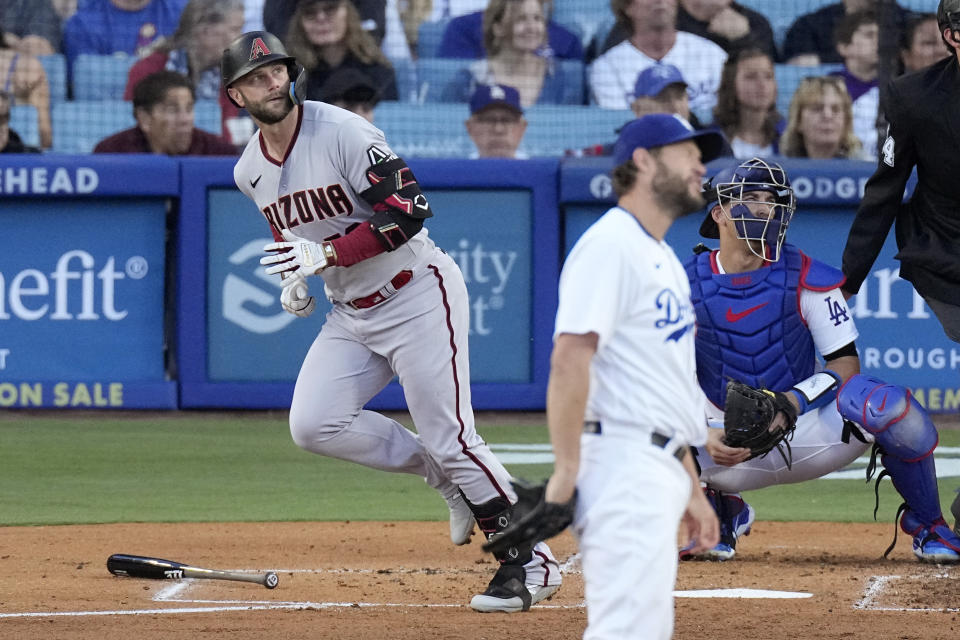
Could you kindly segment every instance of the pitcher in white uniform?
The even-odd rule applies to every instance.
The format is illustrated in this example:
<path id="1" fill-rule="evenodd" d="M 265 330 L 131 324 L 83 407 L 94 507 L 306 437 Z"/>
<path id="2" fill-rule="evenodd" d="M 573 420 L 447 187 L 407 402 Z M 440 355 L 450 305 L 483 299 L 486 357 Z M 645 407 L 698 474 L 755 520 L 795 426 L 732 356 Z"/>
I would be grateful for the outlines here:
<path id="1" fill-rule="evenodd" d="M 475 430 L 471 406 L 468 349 L 469 314 L 467 289 L 457 264 L 433 243 L 422 223 L 434 214 L 408 166 L 390 150 L 381 131 L 357 114 L 320 102 L 304 101 L 303 69 L 274 35 L 262 31 L 245 33 L 225 50 L 221 62 L 223 84 L 231 101 L 248 111 L 261 130 L 248 143 L 233 172 L 238 188 L 256 203 L 278 241 L 265 246 L 267 273 L 283 276 L 282 308 L 300 317 L 309 317 L 316 304 L 307 287 L 322 285 L 333 306 L 301 365 L 290 410 L 290 431 L 295 442 L 308 451 L 388 471 L 420 475 L 445 498 L 450 508 L 450 535 L 454 545 L 470 542 L 474 518 L 488 537 L 508 526 L 516 498 L 509 474 Z M 561 582 L 559 568 L 547 545 L 541 543 L 526 553 L 500 556 L 501 566 L 485 591 L 472 599 L 471 606 L 480 611 L 520 611 L 555 593 Z M 391 419 L 362 407 L 397 375 L 418 434 Z"/>
<path id="2" fill-rule="evenodd" d="M 710 548 L 718 542 L 718 522 L 700 489 L 688 445 L 702 445 L 706 438 L 703 395 L 697 386 L 694 353 L 694 316 L 688 283 L 678 259 L 663 237 L 676 218 L 703 208 L 699 185 L 705 170 L 703 163 L 717 156 L 724 140 L 715 132 L 697 132 L 678 115 L 651 114 L 623 126 L 614 149 L 613 185 L 619 202 L 586 231 L 569 254 L 562 271 L 547 400 L 547 416 L 556 462 L 545 494 L 549 502 L 566 502 L 577 488 L 579 497 L 574 525 L 582 558 L 588 621 L 585 640 L 664 639 L 673 635 L 673 590 L 677 571 L 676 542 L 681 519 L 696 548 Z"/>

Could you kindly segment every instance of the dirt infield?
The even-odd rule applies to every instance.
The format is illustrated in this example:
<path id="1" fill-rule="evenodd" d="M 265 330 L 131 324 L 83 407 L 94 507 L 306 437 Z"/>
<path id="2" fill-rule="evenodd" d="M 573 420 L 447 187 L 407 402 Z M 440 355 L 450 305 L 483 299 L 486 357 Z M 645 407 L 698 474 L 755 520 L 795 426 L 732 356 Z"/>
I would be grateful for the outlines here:
<path id="1" fill-rule="evenodd" d="M 526 614 L 477 614 L 465 606 L 472 594 L 483 589 L 494 567 L 477 543 L 454 549 L 447 540 L 445 523 L 346 523 L 208 524 L 132 524 L 85 526 L 0 528 L 0 638 L 144 639 L 176 637 L 398 639 L 539 639 L 580 638 L 586 623 L 582 586 L 573 539 L 566 533 L 552 544 L 558 558 L 569 566 L 564 586 L 552 600 Z M 741 640 L 826 638 L 861 639 L 954 639 L 960 636 L 960 569 L 921 565 L 913 560 L 908 541 L 902 535 L 890 561 L 878 558 L 893 534 L 891 525 L 840 525 L 759 522 L 752 535 L 742 541 L 739 559 L 730 563 L 681 563 L 678 584 L 676 638 Z M 104 569 L 107 556 L 117 552 L 155 556 L 212 568 L 243 570 L 274 569 L 280 573 L 280 587 L 271 591 L 254 584 L 205 580 L 155 581 L 113 577 Z M 753 594 L 762 598 L 729 598 Z"/>

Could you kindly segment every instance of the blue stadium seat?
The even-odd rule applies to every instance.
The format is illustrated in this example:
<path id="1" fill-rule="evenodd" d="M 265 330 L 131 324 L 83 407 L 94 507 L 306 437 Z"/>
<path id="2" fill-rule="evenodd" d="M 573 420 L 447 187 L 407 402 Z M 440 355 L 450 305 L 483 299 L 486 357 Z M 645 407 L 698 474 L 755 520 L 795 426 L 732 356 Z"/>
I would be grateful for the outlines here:
<path id="1" fill-rule="evenodd" d="M 35 147 L 39 146 L 38 111 L 33 105 L 12 105 L 10 112 L 10 120 L 9 127 L 19 135 L 24 144 Z"/>
<path id="2" fill-rule="evenodd" d="M 417 102 L 439 102 L 443 100 L 443 94 L 445 89 L 460 71 L 467 68 L 475 61 L 468 59 L 440 58 L 420 58 L 417 63 Z"/>
<path id="3" fill-rule="evenodd" d="M 466 59 L 436 58 L 425 58 L 417 61 L 417 81 L 416 102 L 433 103 L 449 100 L 444 94 L 446 88 L 460 71 L 466 69 L 477 61 Z M 584 64 L 578 60 L 557 60 L 559 71 L 565 78 L 565 104 L 584 104 Z"/>
<path id="4" fill-rule="evenodd" d="M 127 81 L 129 69 L 138 59 L 132 56 L 116 56 L 80 54 L 74 63 L 73 72 L 73 96 L 75 100 L 122 100 Z"/>
<path id="5" fill-rule="evenodd" d="M 922 13 L 936 13 L 938 6 L 938 0 L 898 0 L 897 4 L 898 4 L 905 9 L 915 12 Z"/>
<path id="6" fill-rule="evenodd" d="M 398 96 L 399 101 L 408 102 L 416 101 L 417 93 L 417 70 L 416 63 L 412 60 L 406 59 L 392 61 L 395 73 Z"/>
<path id="7" fill-rule="evenodd" d="M 214 134 L 218 136 L 222 134 L 222 111 L 218 100 L 197 100 L 195 104 L 195 111 L 194 118 L 196 127 Z"/>
<path id="8" fill-rule="evenodd" d="M 436 103 L 425 105 L 397 102 L 382 102 L 376 106 L 374 124 L 383 131 L 392 150 L 402 157 L 467 157 L 475 150 L 466 131 L 464 123 L 469 116 L 467 104 Z"/>
<path id="9" fill-rule="evenodd" d="M 97 100 L 95 101 L 69 101 L 56 104 L 52 106 L 52 116 L 54 136 L 52 151 L 60 153 L 89 153 L 100 140 L 119 131 L 132 127 L 135 123 L 131 103 L 120 100 Z"/>
<path id="10" fill-rule="evenodd" d="M 536 105 L 526 110 L 525 116 L 528 122 L 528 127 L 521 143 L 520 150 L 531 157 L 543 156 L 550 157 L 562 156 L 566 150 L 576 150 L 595 145 L 615 142 L 616 130 L 634 117 L 630 110 L 611 110 L 588 106 L 572 105 Z"/>
<path id="11" fill-rule="evenodd" d="M 613 19 L 609 0 L 556 0 L 551 19 L 581 37 L 581 44 L 586 48 L 599 29 L 606 23 L 612 23 Z"/>
<path id="12" fill-rule="evenodd" d="M 442 19 L 435 21 L 425 21 L 420 24 L 418 28 L 417 53 L 419 59 L 436 57 L 449 19 Z"/>
<path id="13" fill-rule="evenodd" d="M 50 97 L 51 103 L 63 102 L 66 98 L 67 90 L 66 58 L 61 54 L 50 54 L 38 58 L 43 67 L 50 87 Z"/>
<path id="14" fill-rule="evenodd" d="M 788 113 L 790 102 L 794 93 L 803 78 L 811 76 L 823 76 L 842 69 L 842 64 L 837 63 L 833 64 L 824 64 L 816 66 L 800 66 L 781 64 L 775 64 L 775 76 L 777 83 L 777 109 L 786 117 Z"/>

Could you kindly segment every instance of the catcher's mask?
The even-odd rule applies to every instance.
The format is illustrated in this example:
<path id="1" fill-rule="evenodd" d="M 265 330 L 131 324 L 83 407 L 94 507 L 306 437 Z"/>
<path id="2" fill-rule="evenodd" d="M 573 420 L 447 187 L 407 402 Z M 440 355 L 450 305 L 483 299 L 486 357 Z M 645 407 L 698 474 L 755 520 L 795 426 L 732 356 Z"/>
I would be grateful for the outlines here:
<path id="1" fill-rule="evenodd" d="M 784 170 L 779 164 L 755 157 L 744 162 L 722 169 L 703 186 L 703 194 L 707 203 L 707 214 L 700 228 L 700 235 L 710 238 L 719 238 L 719 229 L 711 214 L 714 207 L 719 205 L 727 219 L 733 222 L 738 237 L 746 242 L 752 253 L 769 262 L 775 262 L 779 260 L 782 243 L 796 207 L 794 193 Z M 759 201 L 756 196 L 747 195 L 761 191 L 768 192 L 774 196 L 772 201 Z"/>
<path id="2" fill-rule="evenodd" d="M 245 33 L 231 43 L 223 52 L 220 63 L 222 82 L 225 91 L 235 82 L 245 75 L 264 65 L 279 62 L 286 64 L 290 81 L 289 94 L 294 104 L 302 104 L 306 95 L 306 71 L 286 50 L 280 39 L 267 31 L 253 31 Z M 233 99 L 227 91 L 227 97 L 235 106 L 240 107 Z"/>

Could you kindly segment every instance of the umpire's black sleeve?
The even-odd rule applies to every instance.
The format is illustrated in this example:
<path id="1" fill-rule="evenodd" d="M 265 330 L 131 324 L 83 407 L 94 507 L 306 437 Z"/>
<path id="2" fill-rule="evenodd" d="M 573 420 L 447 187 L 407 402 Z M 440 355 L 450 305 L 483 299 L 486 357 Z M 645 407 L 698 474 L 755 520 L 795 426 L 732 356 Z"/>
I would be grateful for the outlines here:
<path id="1" fill-rule="evenodd" d="M 865 186 L 865 193 L 851 227 L 842 258 L 842 269 L 846 277 L 843 289 L 855 295 L 869 274 L 901 207 L 906 184 L 916 163 L 916 150 L 914 142 L 912 117 L 904 113 L 903 104 L 895 84 L 891 82 L 883 108 L 889 123 L 888 135 L 881 150 L 878 167 Z"/>

